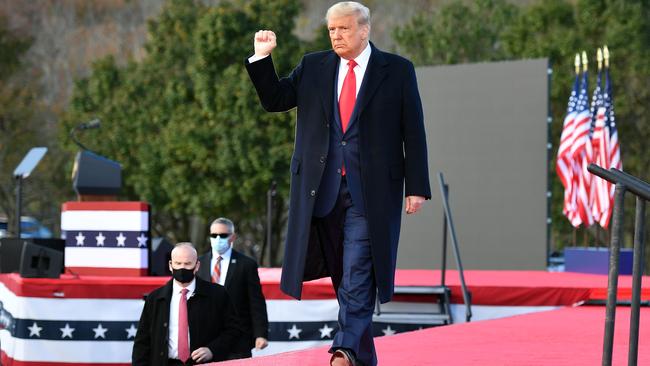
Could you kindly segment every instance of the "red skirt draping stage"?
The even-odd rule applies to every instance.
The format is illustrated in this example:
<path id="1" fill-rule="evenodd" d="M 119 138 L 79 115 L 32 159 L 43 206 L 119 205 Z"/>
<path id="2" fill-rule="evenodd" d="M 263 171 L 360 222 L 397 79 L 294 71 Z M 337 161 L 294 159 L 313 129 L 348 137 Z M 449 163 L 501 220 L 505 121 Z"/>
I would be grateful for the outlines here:
<path id="1" fill-rule="evenodd" d="M 2 353 L 2 365 L 24 366 L 47 365 L 129 365 L 132 344 L 145 295 L 169 279 L 160 277 L 116 277 L 63 275 L 60 279 L 36 279 L 22 278 L 16 274 L 1 274 L 0 279 L 0 346 Z M 561 332 L 586 332 L 584 337 L 576 335 L 564 344 L 567 350 L 592 338 L 586 350 L 599 357 L 602 339 L 604 307 L 573 308 L 488 321 L 481 320 L 570 306 L 589 300 L 602 300 L 606 296 L 607 276 L 571 273 L 555 273 L 528 271 L 466 271 L 466 280 L 473 297 L 474 323 L 428 329 L 415 334 L 406 332 L 431 325 L 382 322 L 375 323 L 375 335 L 399 333 L 395 336 L 378 339 L 380 358 L 384 364 L 395 364 L 386 356 L 401 351 L 413 358 L 414 366 L 426 358 L 438 357 L 438 351 L 450 352 L 454 349 L 463 349 L 453 357 L 479 357 L 466 351 L 482 346 L 496 351 L 513 349 L 530 350 L 531 355 L 549 355 L 540 339 L 561 336 Z M 330 342 L 336 327 L 337 304 L 328 278 L 305 284 L 303 301 L 293 301 L 279 291 L 280 269 L 260 269 L 263 291 L 267 300 L 270 325 L 270 346 L 257 356 L 315 346 L 325 346 Z M 398 270 L 396 278 L 396 286 L 431 286 L 439 284 L 440 272 L 427 270 Z M 452 312 L 464 313 L 457 272 L 449 271 L 446 277 L 452 292 Z M 297 364 L 289 359 L 283 361 L 274 357 L 294 357 L 295 352 L 279 356 L 262 357 L 247 361 L 252 365 Z M 324 349 L 319 349 L 299 356 L 302 365 L 323 365 Z M 630 299 L 631 279 L 622 275 L 619 279 L 619 299 Z M 415 308 L 430 300 L 425 297 L 396 298 L 394 302 Z M 626 309 L 619 310 L 619 324 L 624 326 Z M 650 293 L 644 288 L 643 299 L 650 300 Z M 617 334 L 618 342 L 628 339 Z M 583 328 L 585 323 L 593 323 L 589 329 Z M 442 364 L 464 364 L 450 361 Z M 642 332 L 648 328 L 642 324 Z M 537 346 L 538 353 L 531 352 Z M 477 361 L 477 365 L 489 364 Z M 454 316 L 460 321 L 463 316 Z M 311 362 L 302 362 L 303 357 Z"/>

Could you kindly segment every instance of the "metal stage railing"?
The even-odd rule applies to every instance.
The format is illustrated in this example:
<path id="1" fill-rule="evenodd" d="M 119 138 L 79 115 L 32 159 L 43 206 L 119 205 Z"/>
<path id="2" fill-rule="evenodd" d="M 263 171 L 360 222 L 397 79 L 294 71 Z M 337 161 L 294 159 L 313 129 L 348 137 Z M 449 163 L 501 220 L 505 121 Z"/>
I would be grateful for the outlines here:
<path id="1" fill-rule="evenodd" d="M 460 255 L 458 243 L 454 224 L 449 203 L 449 187 L 445 182 L 442 172 L 438 173 L 440 191 L 444 210 L 442 255 L 441 278 L 441 286 L 445 287 L 447 242 L 447 230 L 448 228 L 451 237 L 454 256 L 459 274 L 464 303 L 466 307 L 465 322 L 470 322 L 472 317 L 471 304 L 471 295 L 467 288 L 464 277 L 464 272 Z"/>
<path id="2" fill-rule="evenodd" d="M 380 321 L 388 319 L 399 320 L 419 321 L 423 324 L 436 325 L 448 325 L 453 323 L 453 318 L 451 310 L 451 292 L 445 283 L 446 274 L 447 238 L 449 231 L 452 241 L 452 247 L 460 279 L 462 294 L 466 308 L 465 321 L 470 322 L 472 317 L 471 304 L 471 294 L 468 290 L 465 281 L 463 268 L 454 224 L 449 203 L 449 186 L 445 183 L 442 173 L 438 174 L 444 212 L 443 223 L 442 259 L 441 274 L 441 284 L 436 286 L 395 286 L 394 295 L 425 295 L 430 296 L 434 299 L 431 304 L 433 307 L 422 308 L 417 311 L 401 309 L 397 306 L 391 307 L 390 303 L 382 305 L 377 301 L 375 307 L 375 313 L 372 321 Z"/>
<path id="3" fill-rule="evenodd" d="M 628 358 L 628 366 L 637 365 L 639 330 L 641 282 L 643 272 L 644 258 L 645 207 L 646 201 L 650 200 L 650 184 L 620 170 L 613 168 L 606 170 L 596 164 L 591 164 L 587 167 L 589 172 L 615 185 L 615 191 L 610 249 L 608 286 L 606 308 L 605 330 L 602 357 L 602 366 L 608 366 L 612 364 L 613 343 L 616 311 L 619 268 L 619 257 L 621 242 L 623 234 L 624 198 L 626 191 L 630 192 L 636 196 L 636 205 L 633 264 L 633 279 L 629 343 Z"/>

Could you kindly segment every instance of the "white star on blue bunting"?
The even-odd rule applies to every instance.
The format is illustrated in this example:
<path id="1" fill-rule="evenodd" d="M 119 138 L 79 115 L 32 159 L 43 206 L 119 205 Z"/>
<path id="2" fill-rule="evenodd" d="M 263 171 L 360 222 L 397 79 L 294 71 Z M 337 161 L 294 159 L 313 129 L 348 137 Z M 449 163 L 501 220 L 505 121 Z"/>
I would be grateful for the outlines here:
<path id="1" fill-rule="evenodd" d="M 130 327 L 125 329 L 125 330 L 127 333 L 127 339 L 132 338 L 134 338 L 137 332 L 137 329 L 134 324 L 130 324 L 132 325 Z"/>
<path id="2" fill-rule="evenodd" d="M 137 237 L 138 243 L 138 247 L 146 247 L 147 242 L 148 238 L 142 233 Z"/>
<path id="3" fill-rule="evenodd" d="M 117 246 L 125 247 L 125 243 L 126 237 L 122 234 L 124 233 L 120 232 L 119 236 L 116 237 L 117 242 Z"/>
<path id="4" fill-rule="evenodd" d="M 76 241 L 76 245 L 78 246 L 82 246 L 84 245 L 85 237 L 80 231 L 77 236 L 75 236 Z"/>
<path id="5" fill-rule="evenodd" d="M 386 337 L 387 336 L 393 335 L 397 332 L 395 330 L 391 329 L 390 325 L 388 325 L 387 328 L 383 329 L 382 331 Z"/>
<path id="6" fill-rule="evenodd" d="M 107 332 L 108 328 L 103 328 L 102 324 L 100 322 L 97 327 L 92 329 L 95 333 L 95 334 L 94 338 L 98 338 L 100 337 L 105 339 L 106 338 L 105 333 Z"/>
<path id="7" fill-rule="evenodd" d="M 61 338 L 65 338 L 66 336 L 72 339 L 73 337 L 72 333 L 74 332 L 75 328 L 71 328 L 67 322 L 64 328 L 58 328 L 61 330 L 62 334 Z"/>
<path id="8" fill-rule="evenodd" d="M 40 333 L 43 328 L 38 326 L 36 322 L 34 322 L 32 326 L 28 328 L 30 332 L 29 336 L 31 337 L 33 336 L 40 337 Z"/>
<path id="9" fill-rule="evenodd" d="M 320 334 L 321 339 L 326 337 L 331 338 L 331 334 L 334 329 L 334 328 L 329 327 L 327 324 L 324 324 L 323 328 L 319 328 L 321 335 Z"/>
<path id="10" fill-rule="evenodd" d="M 296 339 L 300 339 L 300 335 L 299 337 L 300 332 L 302 332 L 302 329 L 298 329 L 296 326 L 296 324 L 294 324 L 293 323 L 292 328 L 286 330 L 289 332 L 289 339 L 296 338 Z"/>
<path id="11" fill-rule="evenodd" d="M 96 241 L 96 245 L 99 246 L 104 246 L 104 242 L 106 238 L 101 232 L 100 232 L 98 236 L 95 237 Z"/>

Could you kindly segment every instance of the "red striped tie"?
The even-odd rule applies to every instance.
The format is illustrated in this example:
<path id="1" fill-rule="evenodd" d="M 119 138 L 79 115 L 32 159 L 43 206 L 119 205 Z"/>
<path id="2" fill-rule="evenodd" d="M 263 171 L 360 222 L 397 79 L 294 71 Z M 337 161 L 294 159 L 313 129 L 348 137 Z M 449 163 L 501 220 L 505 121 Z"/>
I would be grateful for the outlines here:
<path id="1" fill-rule="evenodd" d="M 339 108 L 342 130 L 345 133 L 349 124 L 356 100 L 356 76 L 353 68 L 358 64 L 353 60 L 348 61 L 348 71 L 344 80 L 339 99 Z M 345 165 L 342 168 L 342 175 L 346 175 L 345 169 Z"/>
<path id="2" fill-rule="evenodd" d="M 221 265 L 222 257 L 220 256 L 218 256 L 217 260 L 214 267 L 214 273 L 212 277 L 212 282 L 214 283 L 218 283 L 221 275 Z"/>
<path id="3" fill-rule="evenodd" d="M 187 307 L 187 298 L 186 296 L 188 292 L 188 288 L 183 288 L 181 292 L 181 297 L 179 303 L 178 335 L 178 357 L 181 361 L 185 362 L 190 356 L 189 347 L 189 333 Z"/>

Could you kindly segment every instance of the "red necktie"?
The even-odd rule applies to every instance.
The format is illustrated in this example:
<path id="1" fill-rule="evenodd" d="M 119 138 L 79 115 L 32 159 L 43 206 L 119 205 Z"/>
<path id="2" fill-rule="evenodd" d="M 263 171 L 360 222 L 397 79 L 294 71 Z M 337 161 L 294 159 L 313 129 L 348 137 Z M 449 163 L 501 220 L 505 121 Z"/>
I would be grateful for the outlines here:
<path id="1" fill-rule="evenodd" d="M 190 357 L 189 346 L 189 329 L 188 325 L 187 302 L 187 298 L 186 296 L 188 292 L 188 288 L 183 288 L 181 293 L 181 297 L 179 303 L 178 335 L 178 357 L 181 361 L 185 362 Z"/>
<path id="2" fill-rule="evenodd" d="M 348 61 L 348 71 L 344 80 L 339 99 L 339 110 L 343 134 L 347 130 L 356 100 L 356 76 L 353 68 L 358 64 L 353 60 Z M 346 174 L 345 166 L 342 166 L 341 174 L 344 175 Z"/>
<path id="3" fill-rule="evenodd" d="M 214 267 L 214 273 L 212 277 L 212 282 L 214 283 L 218 283 L 221 275 L 221 265 L 222 257 L 220 256 L 218 256 L 217 260 Z"/>
<path id="4" fill-rule="evenodd" d="M 343 83 L 339 99 L 339 109 L 343 132 L 345 132 L 348 126 L 354 107 L 356 99 L 356 76 L 353 68 L 358 64 L 353 60 L 348 61 L 348 71 Z"/>

